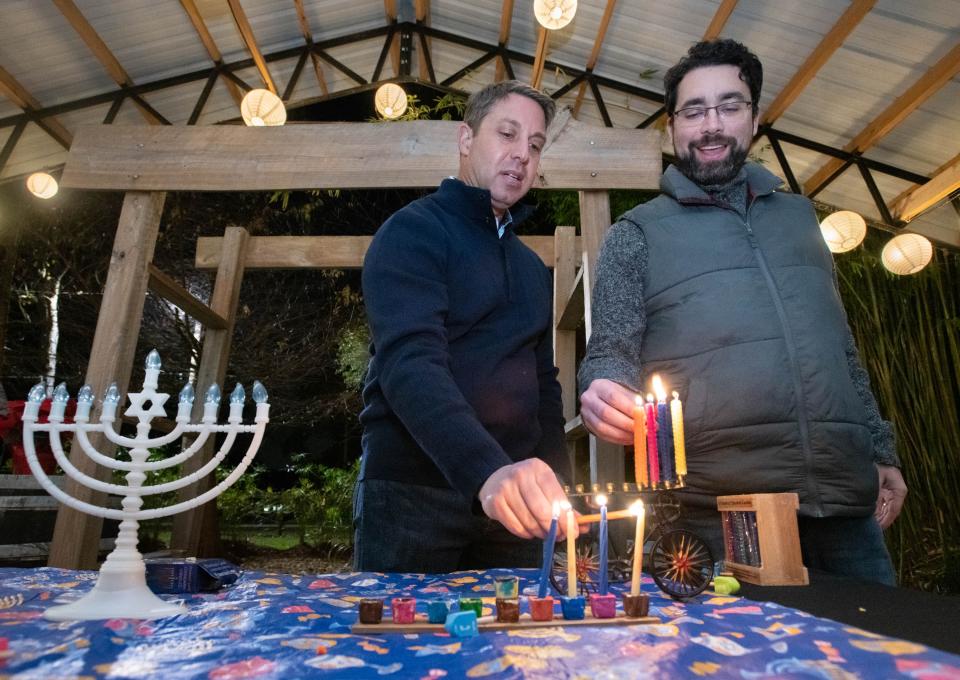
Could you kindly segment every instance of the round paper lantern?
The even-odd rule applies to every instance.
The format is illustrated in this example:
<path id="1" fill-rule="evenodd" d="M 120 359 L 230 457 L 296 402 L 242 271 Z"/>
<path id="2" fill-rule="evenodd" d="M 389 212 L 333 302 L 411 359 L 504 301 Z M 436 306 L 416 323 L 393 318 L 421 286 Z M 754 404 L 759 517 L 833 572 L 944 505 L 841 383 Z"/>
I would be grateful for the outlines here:
<path id="1" fill-rule="evenodd" d="M 403 115 L 407 107 L 407 96 L 405 91 L 400 85 L 393 83 L 386 83 L 377 89 L 375 96 L 375 107 L 378 113 L 385 118 L 390 119 L 394 119 Z"/>
<path id="2" fill-rule="evenodd" d="M 39 198 L 48 199 L 57 194 L 58 190 L 58 184 L 55 178 L 46 172 L 37 172 L 30 175 L 26 181 L 26 185 L 29 191 Z"/>
<path id="3" fill-rule="evenodd" d="M 274 93 L 265 89 L 252 89 L 242 99 L 240 107 L 242 118 L 247 126 L 270 126 L 283 125 L 286 120 L 286 111 L 282 100 Z"/>
<path id="4" fill-rule="evenodd" d="M 922 235 L 914 233 L 903 233 L 892 238 L 884 247 L 881 254 L 881 259 L 885 267 L 893 273 L 900 275 L 913 274 L 923 269 L 932 259 L 933 249 L 931 242 Z"/>
<path id="5" fill-rule="evenodd" d="M 852 250 L 862 242 L 867 232 L 867 226 L 864 218 L 857 213 L 845 210 L 832 213 L 823 220 L 820 224 L 821 231 L 830 251 L 834 253 L 842 253 Z"/>
<path id="6" fill-rule="evenodd" d="M 576 14 L 577 6 L 577 0 L 534 0 L 534 11 L 537 21 L 544 27 L 551 30 L 561 29 L 570 23 Z"/>

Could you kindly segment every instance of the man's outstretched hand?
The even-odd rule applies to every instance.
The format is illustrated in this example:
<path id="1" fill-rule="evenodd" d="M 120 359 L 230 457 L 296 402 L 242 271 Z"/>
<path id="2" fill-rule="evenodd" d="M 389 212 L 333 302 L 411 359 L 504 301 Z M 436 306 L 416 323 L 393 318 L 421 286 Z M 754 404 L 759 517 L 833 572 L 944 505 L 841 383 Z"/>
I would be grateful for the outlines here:
<path id="1" fill-rule="evenodd" d="M 544 538 L 549 530 L 555 501 L 562 503 L 567 500 L 562 488 L 553 470 L 540 458 L 532 458 L 500 468 L 491 475 L 482 486 L 478 495 L 485 514 L 500 523 L 513 534 L 524 539 Z M 565 535 L 566 523 L 562 516 L 558 524 L 558 535 Z"/>

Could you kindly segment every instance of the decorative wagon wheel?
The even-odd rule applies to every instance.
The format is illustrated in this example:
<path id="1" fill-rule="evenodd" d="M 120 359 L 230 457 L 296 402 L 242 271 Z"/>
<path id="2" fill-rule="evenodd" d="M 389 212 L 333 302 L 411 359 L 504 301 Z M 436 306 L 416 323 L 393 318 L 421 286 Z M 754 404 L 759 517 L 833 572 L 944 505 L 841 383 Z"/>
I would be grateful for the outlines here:
<path id="1" fill-rule="evenodd" d="M 656 584 L 666 593 L 675 599 L 686 599 L 698 595 L 708 586 L 713 574 L 713 557 L 706 543 L 695 534 L 685 530 L 674 530 L 664 534 L 655 542 L 650 555 L 650 572 Z"/>
<path id="2" fill-rule="evenodd" d="M 597 592 L 599 576 L 599 558 L 590 546 L 578 547 L 576 554 L 576 573 L 578 594 L 584 596 Z M 552 587 L 561 595 L 567 595 L 567 560 L 566 551 L 558 548 L 554 554 L 550 578 Z"/>

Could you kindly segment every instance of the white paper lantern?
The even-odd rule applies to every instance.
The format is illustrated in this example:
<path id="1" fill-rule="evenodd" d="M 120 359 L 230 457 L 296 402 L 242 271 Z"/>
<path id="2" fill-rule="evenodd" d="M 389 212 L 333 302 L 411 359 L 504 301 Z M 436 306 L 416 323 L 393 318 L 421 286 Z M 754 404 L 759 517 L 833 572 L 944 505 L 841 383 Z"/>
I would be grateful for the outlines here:
<path id="1" fill-rule="evenodd" d="M 845 210 L 832 213 L 820 223 L 821 232 L 831 252 L 836 253 L 842 253 L 852 250 L 862 242 L 867 232 L 867 226 L 864 218 L 855 212 Z"/>
<path id="2" fill-rule="evenodd" d="M 375 106 L 378 113 L 385 118 L 390 119 L 394 119 L 403 115 L 407 107 L 407 96 L 405 91 L 400 85 L 393 83 L 386 83 L 377 89 L 375 96 Z"/>
<path id="3" fill-rule="evenodd" d="M 247 126 L 272 126 L 283 125 L 286 120 L 286 111 L 282 100 L 274 93 L 265 89 L 252 89 L 242 99 L 240 107 L 242 118 Z"/>
<path id="4" fill-rule="evenodd" d="M 885 267 L 894 274 L 902 275 L 913 274 L 923 269 L 932 260 L 933 250 L 931 242 L 923 236 L 915 233 L 904 233 L 896 236 L 889 241 L 882 250 L 881 259 Z"/>
<path id="5" fill-rule="evenodd" d="M 561 29 L 570 23 L 573 19 L 577 10 L 577 0 L 534 0 L 534 11 L 537 21 L 543 26 L 548 29 L 553 30 Z"/>
<path id="6" fill-rule="evenodd" d="M 45 172 L 37 172 L 30 175 L 26 181 L 26 185 L 29 191 L 39 198 L 46 199 L 52 198 L 58 191 L 58 184 L 55 178 Z"/>

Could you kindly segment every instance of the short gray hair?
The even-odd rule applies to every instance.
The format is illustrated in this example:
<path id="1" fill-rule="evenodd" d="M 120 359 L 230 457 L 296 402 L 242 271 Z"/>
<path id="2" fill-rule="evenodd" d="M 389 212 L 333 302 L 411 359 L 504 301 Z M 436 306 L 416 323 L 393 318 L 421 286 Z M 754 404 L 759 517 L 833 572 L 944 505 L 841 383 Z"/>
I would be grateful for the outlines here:
<path id="1" fill-rule="evenodd" d="M 549 127 L 556 113 L 556 105 L 553 99 L 539 90 L 517 80 L 507 80 L 488 85 L 470 95 L 466 104 L 463 121 L 474 131 L 478 130 L 481 123 L 496 103 L 512 94 L 516 94 L 530 98 L 538 104 L 543 111 L 545 120 L 545 127 Z"/>

